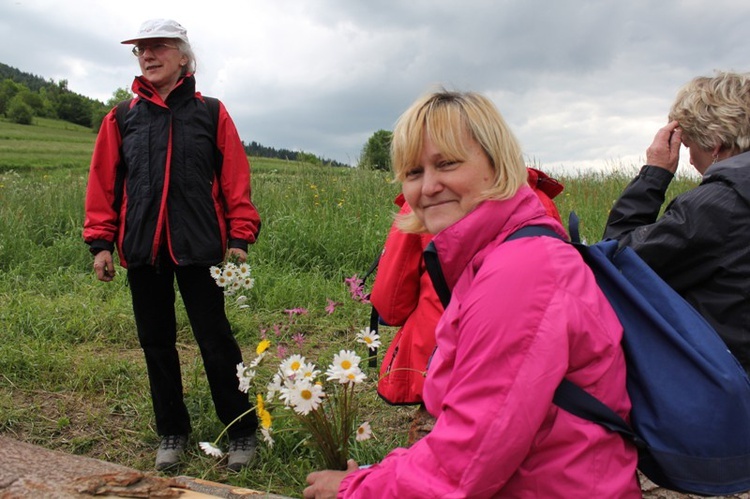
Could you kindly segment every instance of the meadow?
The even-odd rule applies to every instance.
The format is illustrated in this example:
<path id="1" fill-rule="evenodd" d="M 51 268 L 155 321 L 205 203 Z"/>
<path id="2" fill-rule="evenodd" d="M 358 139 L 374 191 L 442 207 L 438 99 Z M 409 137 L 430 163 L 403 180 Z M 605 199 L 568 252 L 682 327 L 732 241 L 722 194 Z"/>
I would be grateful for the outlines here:
<path id="1" fill-rule="evenodd" d="M 81 239 L 87 168 L 96 135 L 88 129 L 57 121 L 36 118 L 33 126 L 16 125 L 0 119 L 0 372 L 0 433 L 17 439 L 55 449 L 114 462 L 142 470 L 151 470 L 157 441 L 143 359 L 137 340 L 123 269 L 111 284 L 97 282 L 91 268 L 92 259 Z M 370 307 L 351 298 L 344 279 L 364 273 L 380 250 L 394 213 L 392 200 L 399 190 L 388 173 L 252 158 L 253 199 L 264 221 L 260 237 L 248 254 L 256 286 L 248 293 L 247 309 L 239 309 L 228 299 L 227 312 L 246 359 L 253 356 L 261 334 L 312 359 L 330 359 L 331 352 L 354 347 L 354 335 L 368 324 Z M 181 352 L 185 395 L 193 422 L 190 451 L 180 474 L 292 496 L 300 495 L 306 474 L 318 466 L 309 448 L 295 439 L 279 437 L 273 449 L 261 445 L 254 466 L 239 473 L 230 473 L 197 448 L 197 441 L 213 440 L 220 433 L 199 355 L 182 305 L 178 298 L 178 346 Z M 562 215 L 574 210 L 582 220 L 581 233 L 589 241 L 599 240 L 610 206 L 638 168 L 631 165 L 607 174 L 578 172 L 560 178 L 566 189 L 556 200 Z M 354 446 L 353 457 L 363 463 L 376 461 L 395 446 L 405 443 L 411 409 L 386 406 L 375 394 L 376 370 L 370 368 L 361 395 L 362 413 L 371 423 L 376 439 Z M 670 197 L 695 185 L 695 179 L 678 178 L 669 192 Z M 291 318 L 285 310 L 303 308 L 308 312 Z M 325 309 L 330 299 L 339 304 L 331 315 Z M 384 327 L 381 331 L 386 342 L 395 331 Z"/>

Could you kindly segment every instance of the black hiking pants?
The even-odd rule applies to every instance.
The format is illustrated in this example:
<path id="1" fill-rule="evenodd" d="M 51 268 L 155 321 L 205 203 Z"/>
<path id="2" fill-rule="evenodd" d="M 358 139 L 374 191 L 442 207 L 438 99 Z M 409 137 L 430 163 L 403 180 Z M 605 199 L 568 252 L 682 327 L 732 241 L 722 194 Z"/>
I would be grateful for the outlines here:
<path id="1" fill-rule="evenodd" d="M 191 429 L 189 414 L 184 402 L 179 356 L 176 348 L 175 277 L 187 312 L 193 333 L 200 349 L 216 412 L 221 422 L 226 425 L 251 408 L 247 395 L 239 391 L 235 368 L 242 360 L 241 353 L 225 313 L 223 290 L 217 286 L 206 267 L 177 267 L 168 262 L 155 267 L 151 266 L 127 270 L 139 340 L 145 356 L 158 435 L 188 434 Z M 254 434 L 259 424 L 254 410 L 227 430 L 230 439 Z"/>

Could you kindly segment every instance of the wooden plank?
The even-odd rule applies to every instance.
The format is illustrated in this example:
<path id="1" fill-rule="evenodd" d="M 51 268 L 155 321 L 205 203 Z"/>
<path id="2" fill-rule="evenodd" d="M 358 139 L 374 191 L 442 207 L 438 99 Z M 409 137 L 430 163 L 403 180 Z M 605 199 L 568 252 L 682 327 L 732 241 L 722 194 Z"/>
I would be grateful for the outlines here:
<path id="1" fill-rule="evenodd" d="M 249 497 L 261 499 L 285 499 L 281 496 L 187 477 L 166 478 L 95 459 L 51 450 L 0 435 L 0 498 L 9 499 L 36 497 L 54 497 L 58 499 L 75 499 L 96 497 L 158 497 L 163 498 L 178 497 L 186 499 L 205 499 L 209 498 L 244 499 Z"/>

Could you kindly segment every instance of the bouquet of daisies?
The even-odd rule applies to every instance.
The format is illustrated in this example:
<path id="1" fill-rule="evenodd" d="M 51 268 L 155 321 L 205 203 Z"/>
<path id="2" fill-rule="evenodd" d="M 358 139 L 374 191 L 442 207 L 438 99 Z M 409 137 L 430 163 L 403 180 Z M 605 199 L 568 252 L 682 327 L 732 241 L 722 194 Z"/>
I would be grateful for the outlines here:
<path id="1" fill-rule="evenodd" d="M 227 261 L 221 266 L 210 266 L 210 272 L 217 285 L 223 289 L 225 295 L 230 296 L 253 288 L 255 281 L 251 276 L 251 271 L 250 266 L 246 262 L 238 263 Z"/>
<path id="2" fill-rule="evenodd" d="M 298 422 L 305 438 L 322 460 L 326 468 L 345 470 L 351 443 L 355 441 L 364 441 L 372 437 L 372 431 L 368 422 L 359 423 L 358 388 L 367 376 L 360 368 L 361 358 L 353 350 L 340 350 L 334 357 L 323 374 L 313 362 L 298 354 L 290 355 L 281 361 L 265 388 L 265 397 L 257 393 L 255 410 L 260 422 L 263 439 L 270 448 L 274 446 L 272 406 L 280 407 Z M 258 367 L 266 357 L 270 342 L 263 339 L 256 350 L 256 356 L 249 365 L 237 364 L 238 388 L 245 393 L 249 392 L 256 382 Z M 357 335 L 357 341 L 366 344 L 370 350 L 380 346 L 379 336 L 366 328 Z M 199 445 L 208 454 L 220 457 L 224 454 L 217 445 L 224 432 L 222 432 L 214 443 L 203 442 Z"/>

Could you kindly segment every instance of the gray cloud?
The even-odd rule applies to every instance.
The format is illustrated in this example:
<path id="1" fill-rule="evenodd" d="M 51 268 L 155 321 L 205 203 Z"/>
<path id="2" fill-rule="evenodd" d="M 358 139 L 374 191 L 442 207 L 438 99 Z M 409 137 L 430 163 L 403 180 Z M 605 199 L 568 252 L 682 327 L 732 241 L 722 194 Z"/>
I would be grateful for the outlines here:
<path id="1" fill-rule="evenodd" d="M 70 89 L 105 101 L 116 88 L 129 86 L 138 66 L 119 41 L 136 30 L 145 11 L 151 17 L 175 17 L 186 27 L 199 58 L 198 85 L 203 92 L 223 99 L 244 140 L 280 148 L 300 149 L 343 162 L 355 162 L 366 139 L 379 128 L 390 129 L 398 116 L 418 95 L 439 85 L 454 89 L 481 91 L 492 97 L 518 136 L 528 156 L 551 168 L 562 166 L 580 169 L 616 162 L 637 163 L 665 117 L 677 89 L 695 75 L 712 73 L 716 69 L 747 71 L 745 31 L 750 5 L 728 0 L 613 1 L 432 0 L 361 2 L 342 0 L 224 3 L 190 9 L 173 0 L 160 2 L 158 10 L 145 0 L 132 0 L 126 7 L 92 1 L 21 0 L 0 6 L 0 62 L 48 78 L 68 80 Z"/>

